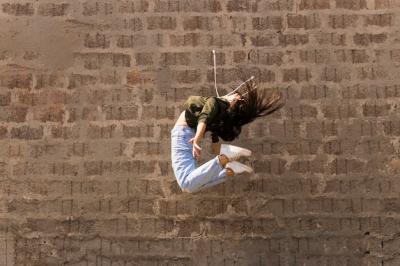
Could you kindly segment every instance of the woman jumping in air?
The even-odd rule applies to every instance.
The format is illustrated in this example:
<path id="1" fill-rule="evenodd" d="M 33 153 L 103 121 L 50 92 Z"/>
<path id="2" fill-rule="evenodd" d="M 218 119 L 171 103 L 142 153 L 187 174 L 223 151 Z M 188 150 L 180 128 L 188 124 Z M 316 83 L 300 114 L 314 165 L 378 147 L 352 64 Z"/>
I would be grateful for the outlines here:
<path id="1" fill-rule="evenodd" d="M 271 114 L 283 106 L 280 93 L 274 90 L 268 97 L 265 91 L 261 93 L 257 91 L 255 83 L 251 81 L 246 87 L 243 93 L 236 92 L 220 97 L 212 97 L 190 96 L 184 104 L 184 110 L 180 115 L 171 132 L 171 154 L 172 166 L 175 176 L 180 187 L 184 192 L 195 192 L 222 182 L 228 177 L 245 172 L 253 172 L 252 168 L 246 165 L 236 161 L 243 156 L 250 156 L 252 151 L 240 147 L 224 144 L 219 144 L 219 138 L 225 141 L 232 141 L 238 137 L 241 132 L 241 127 L 251 122 L 257 118 Z M 197 166 L 197 162 L 202 150 L 200 146 L 200 142 L 206 131 L 210 131 L 213 145 L 213 151 L 217 156 L 200 166 Z"/>

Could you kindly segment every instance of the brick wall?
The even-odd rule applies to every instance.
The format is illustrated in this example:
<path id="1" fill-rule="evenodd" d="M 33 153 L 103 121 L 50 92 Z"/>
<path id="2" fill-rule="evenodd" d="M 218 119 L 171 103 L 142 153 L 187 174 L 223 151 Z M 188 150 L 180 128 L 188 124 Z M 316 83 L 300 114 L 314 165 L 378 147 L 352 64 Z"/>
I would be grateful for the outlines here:
<path id="1" fill-rule="evenodd" d="M 400 119 L 399 114 L 400 2 L 396 0 L 271 0 L 265 1 L 199 0 L 117 1 L 1 1 L 0 9 L 0 265 L 100 265 L 104 266 L 129 265 L 286 265 L 400 265 L 400 200 Z M 204 192 L 189 194 L 180 192 L 173 176 L 170 160 L 170 131 L 188 95 L 214 95 L 212 48 L 217 50 L 218 83 L 221 93 L 240 83 L 239 77 L 255 75 L 261 86 L 277 88 L 283 91 L 287 104 L 280 112 L 247 126 L 236 144 L 251 148 L 255 155 L 247 161 L 255 168 L 255 174 L 239 176 Z M 211 156 L 204 153 L 203 161 Z"/>

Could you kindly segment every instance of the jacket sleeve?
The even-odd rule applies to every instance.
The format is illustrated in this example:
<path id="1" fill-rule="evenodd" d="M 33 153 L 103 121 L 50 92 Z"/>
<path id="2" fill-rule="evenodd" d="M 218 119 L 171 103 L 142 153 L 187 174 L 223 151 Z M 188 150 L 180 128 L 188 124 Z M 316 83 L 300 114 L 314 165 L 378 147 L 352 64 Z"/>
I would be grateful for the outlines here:
<path id="1" fill-rule="evenodd" d="M 205 103 L 200 114 L 199 115 L 198 119 L 198 123 L 201 122 L 208 124 L 215 118 L 219 110 L 218 102 L 217 101 L 216 97 L 209 97 Z"/>

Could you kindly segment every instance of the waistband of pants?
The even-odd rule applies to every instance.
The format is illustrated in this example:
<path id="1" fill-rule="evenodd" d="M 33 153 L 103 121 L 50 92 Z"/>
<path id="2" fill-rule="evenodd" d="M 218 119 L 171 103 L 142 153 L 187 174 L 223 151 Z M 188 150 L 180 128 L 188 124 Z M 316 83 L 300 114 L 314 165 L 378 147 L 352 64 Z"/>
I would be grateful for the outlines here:
<path id="1" fill-rule="evenodd" d="M 175 130 L 179 130 L 186 131 L 194 132 L 196 131 L 192 128 L 188 126 L 184 125 L 176 125 L 172 128 L 171 132 Z"/>

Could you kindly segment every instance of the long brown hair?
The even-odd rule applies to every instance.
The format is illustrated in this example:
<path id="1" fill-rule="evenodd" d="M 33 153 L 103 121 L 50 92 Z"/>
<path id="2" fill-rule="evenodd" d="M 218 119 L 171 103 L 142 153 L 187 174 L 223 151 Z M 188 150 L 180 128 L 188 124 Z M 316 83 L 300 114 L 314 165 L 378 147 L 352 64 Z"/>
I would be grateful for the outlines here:
<path id="1" fill-rule="evenodd" d="M 246 86 L 242 92 L 238 92 L 241 98 L 233 101 L 227 111 L 227 112 L 232 118 L 235 124 L 239 126 L 242 126 L 249 123 L 253 121 L 257 118 L 269 115 L 283 107 L 285 103 L 283 101 L 282 94 L 278 90 L 274 89 L 268 89 L 259 90 L 257 84 L 253 81 L 246 82 Z"/>
<path id="2" fill-rule="evenodd" d="M 210 127 L 212 134 L 212 142 L 218 142 L 218 137 L 222 138 L 225 141 L 232 141 L 240 135 L 242 126 L 251 122 L 257 118 L 269 115 L 283 107 L 285 103 L 284 102 L 281 93 L 277 90 L 259 90 L 256 83 L 254 81 L 246 82 L 246 87 L 237 93 L 242 97 L 233 101 L 227 109 L 226 108 L 224 119 L 215 124 Z"/>

